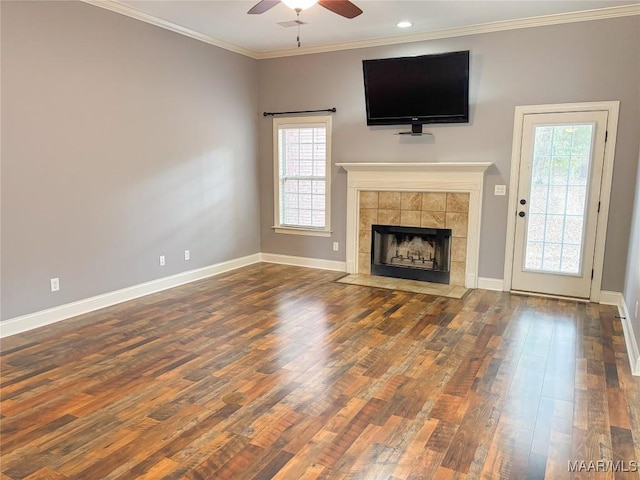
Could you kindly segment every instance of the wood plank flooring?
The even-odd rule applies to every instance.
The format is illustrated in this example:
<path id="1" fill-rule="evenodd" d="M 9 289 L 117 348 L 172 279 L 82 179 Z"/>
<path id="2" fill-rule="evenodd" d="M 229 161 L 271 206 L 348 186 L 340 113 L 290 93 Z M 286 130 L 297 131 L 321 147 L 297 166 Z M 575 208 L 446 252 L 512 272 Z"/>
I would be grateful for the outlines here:
<path id="1" fill-rule="evenodd" d="M 462 300 L 335 283 L 340 273 L 271 264 L 258 264 L 1 340 L 1 479 L 447 479 L 619 479 L 638 478 L 636 461 L 640 460 L 640 379 L 631 375 L 620 323 L 615 307 L 512 295 L 475 289 Z"/>

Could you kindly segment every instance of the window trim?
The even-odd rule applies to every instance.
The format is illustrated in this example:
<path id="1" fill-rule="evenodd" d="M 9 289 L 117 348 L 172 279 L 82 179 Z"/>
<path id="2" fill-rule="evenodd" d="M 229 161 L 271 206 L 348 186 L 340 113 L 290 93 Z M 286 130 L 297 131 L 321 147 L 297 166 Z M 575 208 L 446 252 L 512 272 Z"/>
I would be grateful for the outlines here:
<path id="1" fill-rule="evenodd" d="M 275 233 L 286 234 L 328 237 L 332 236 L 331 223 L 331 167 L 332 117 L 328 115 L 316 116 L 292 117 L 273 117 L 273 151 L 272 155 L 274 179 L 274 223 L 272 227 Z M 323 125 L 326 130 L 326 147 L 325 202 L 325 228 L 317 228 L 300 226 L 282 225 L 280 222 L 280 189 L 279 166 L 279 144 L 278 133 L 280 128 L 284 126 L 295 127 L 307 127 L 313 125 Z"/>

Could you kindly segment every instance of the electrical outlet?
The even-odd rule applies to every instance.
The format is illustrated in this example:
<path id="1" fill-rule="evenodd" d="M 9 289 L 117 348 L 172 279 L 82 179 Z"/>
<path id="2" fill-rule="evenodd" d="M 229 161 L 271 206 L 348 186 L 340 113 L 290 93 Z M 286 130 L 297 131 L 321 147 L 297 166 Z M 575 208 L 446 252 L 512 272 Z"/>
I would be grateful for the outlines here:
<path id="1" fill-rule="evenodd" d="M 333 251 L 339 251 L 339 242 L 333 242 Z"/>
<path id="2" fill-rule="evenodd" d="M 506 185 L 495 185 L 494 188 L 494 195 L 497 196 L 505 196 L 506 194 Z"/>
<path id="3" fill-rule="evenodd" d="M 189 250 L 185 250 L 184 253 L 184 260 L 186 261 L 190 260 L 190 252 Z"/>
<path id="4" fill-rule="evenodd" d="M 163 255 L 162 254 L 159 258 L 159 262 L 160 266 L 164 266 L 165 264 L 165 256 Z"/>
<path id="5" fill-rule="evenodd" d="M 60 289 L 60 287 L 59 278 L 51 278 L 50 280 L 51 290 L 52 292 L 59 291 Z"/>

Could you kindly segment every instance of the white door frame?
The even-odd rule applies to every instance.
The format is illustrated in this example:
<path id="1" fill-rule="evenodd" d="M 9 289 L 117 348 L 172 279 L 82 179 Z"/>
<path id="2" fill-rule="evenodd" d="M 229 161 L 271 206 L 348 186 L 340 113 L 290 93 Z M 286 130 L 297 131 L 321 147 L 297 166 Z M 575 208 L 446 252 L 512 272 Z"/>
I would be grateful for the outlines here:
<path id="1" fill-rule="evenodd" d="M 608 111 L 607 130 L 607 136 L 604 153 L 604 161 L 600 194 L 600 210 L 598 216 L 593 267 L 593 277 L 591 283 L 590 301 L 599 302 L 600 298 L 609 208 L 617 130 L 619 109 L 619 101 L 605 101 L 601 102 L 516 106 L 515 112 L 511 164 L 507 231 L 506 235 L 504 277 L 504 290 L 511 291 L 516 220 L 518 200 L 518 187 L 524 116 L 528 114 L 575 112 L 596 111 Z"/>

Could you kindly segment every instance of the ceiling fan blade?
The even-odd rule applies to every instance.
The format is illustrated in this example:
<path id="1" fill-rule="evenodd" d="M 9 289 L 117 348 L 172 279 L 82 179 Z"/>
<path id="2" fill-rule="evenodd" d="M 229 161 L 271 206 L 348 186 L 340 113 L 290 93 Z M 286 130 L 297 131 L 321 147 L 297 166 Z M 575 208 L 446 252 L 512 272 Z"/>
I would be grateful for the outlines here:
<path id="1" fill-rule="evenodd" d="M 246 13 L 251 14 L 261 14 L 272 8 L 281 2 L 278 0 L 261 0 L 255 5 Z"/>
<path id="2" fill-rule="evenodd" d="M 351 2 L 347 0 L 319 0 L 318 4 L 327 9 L 333 12 L 346 18 L 351 19 L 363 13 L 361 9 Z"/>

